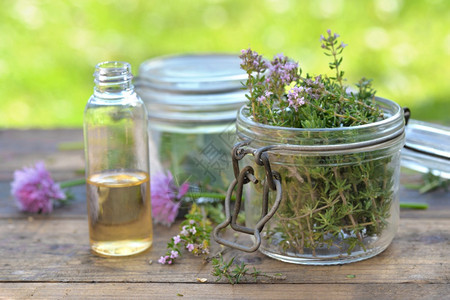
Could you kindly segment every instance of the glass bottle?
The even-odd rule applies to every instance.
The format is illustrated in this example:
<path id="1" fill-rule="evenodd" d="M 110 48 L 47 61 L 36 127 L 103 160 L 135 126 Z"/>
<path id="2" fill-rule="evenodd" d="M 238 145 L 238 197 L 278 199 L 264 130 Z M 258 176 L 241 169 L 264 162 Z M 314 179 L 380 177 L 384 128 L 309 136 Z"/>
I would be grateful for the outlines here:
<path id="1" fill-rule="evenodd" d="M 130 63 L 113 61 L 100 63 L 96 66 L 94 75 L 95 81 L 94 93 L 90 98 L 86 106 L 84 114 L 84 134 L 86 169 L 87 202 L 89 222 L 90 244 L 93 252 L 100 255 L 111 256 L 124 256 L 136 254 L 149 248 L 152 244 L 153 234 L 151 212 L 149 175 L 149 158 L 147 124 L 147 112 L 144 104 L 133 89 Z"/>

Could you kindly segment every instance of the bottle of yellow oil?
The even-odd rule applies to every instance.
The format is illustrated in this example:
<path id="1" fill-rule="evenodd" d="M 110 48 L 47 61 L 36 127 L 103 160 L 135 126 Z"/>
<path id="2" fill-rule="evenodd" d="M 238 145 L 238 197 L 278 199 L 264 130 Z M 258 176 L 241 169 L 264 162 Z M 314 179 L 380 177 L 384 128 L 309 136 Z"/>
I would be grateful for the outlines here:
<path id="1" fill-rule="evenodd" d="M 147 111 L 144 104 L 134 90 L 130 65 L 125 62 L 105 62 L 97 65 L 94 73 L 95 81 L 94 93 L 90 98 L 86 106 L 84 116 L 84 136 L 86 167 L 87 204 L 88 210 L 90 241 L 91 248 L 94 253 L 104 256 L 126 256 L 139 253 L 151 247 L 153 238 L 150 195 L 148 135 L 147 130 Z"/>

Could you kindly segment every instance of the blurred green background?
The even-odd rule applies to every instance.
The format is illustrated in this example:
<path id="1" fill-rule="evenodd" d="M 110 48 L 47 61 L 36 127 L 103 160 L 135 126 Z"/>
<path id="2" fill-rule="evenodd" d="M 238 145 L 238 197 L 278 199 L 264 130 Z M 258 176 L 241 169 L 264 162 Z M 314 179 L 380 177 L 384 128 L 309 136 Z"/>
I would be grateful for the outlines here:
<path id="1" fill-rule="evenodd" d="M 299 61 L 304 72 L 315 73 L 328 72 L 328 60 L 321 52 L 319 36 L 329 28 L 341 35 L 343 41 L 350 45 L 345 49 L 343 65 L 349 83 L 355 83 L 362 75 L 373 79 L 378 95 L 412 108 L 412 118 L 450 124 L 450 0 L 317 0 L 313 1 L 287 0 L 167 0 L 103 1 L 1 0 L 0 8 L 0 128 L 59 127 L 81 127 L 84 106 L 92 92 L 94 66 L 99 62 L 109 60 L 123 60 L 131 63 L 135 74 L 144 60 L 161 55 L 198 52 L 226 52 L 238 54 L 242 48 L 251 47 L 269 58 L 281 52 Z"/>

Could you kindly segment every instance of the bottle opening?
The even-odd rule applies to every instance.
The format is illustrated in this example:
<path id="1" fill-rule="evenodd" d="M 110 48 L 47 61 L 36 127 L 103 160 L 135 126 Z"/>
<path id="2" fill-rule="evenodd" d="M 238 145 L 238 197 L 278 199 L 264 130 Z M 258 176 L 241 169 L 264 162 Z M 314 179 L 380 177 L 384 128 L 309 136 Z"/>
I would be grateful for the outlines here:
<path id="1" fill-rule="evenodd" d="M 97 86 L 110 86 L 117 85 L 130 84 L 133 77 L 131 71 L 131 66 L 128 62 L 112 61 L 108 61 L 97 64 L 95 69 L 94 76 L 95 77 L 94 81 Z"/>

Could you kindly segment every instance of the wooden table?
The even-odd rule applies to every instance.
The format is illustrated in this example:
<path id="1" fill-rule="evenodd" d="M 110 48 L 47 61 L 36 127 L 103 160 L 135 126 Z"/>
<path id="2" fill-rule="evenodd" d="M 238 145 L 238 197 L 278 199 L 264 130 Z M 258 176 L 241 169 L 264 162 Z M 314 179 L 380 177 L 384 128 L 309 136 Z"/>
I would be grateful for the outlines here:
<path id="1" fill-rule="evenodd" d="M 72 188 L 76 200 L 69 206 L 58 208 L 50 215 L 30 215 L 19 212 L 10 194 L 10 183 L 15 169 L 43 160 L 56 180 L 65 180 L 83 177 L 84 160 L 82 150 L 71 146 L 73 142 L 82 142 L 82 134 L 80 129 L 60 130 L 0 130 L 0 299 L 57 299 L 68 298 L 83 299 L 89 297 L 109 299 L 113 298 L 216 299 L 301 299 L 365 299 L 370 298 L 393 299 L 450 299 L 450 201 L 449 192 L 441 191 L 420 195 L 417 191 L 401 188 L 401 199 L 430 204 L 429 209 L 424 211 L 402 210 L 399 231 L 390 247 L 377 257 L 353 264 L 330 266 L 305 266 L 283 263 L 266 257 L 260 253 L 250 254 L 234 251 L 228 254 L 237 256 L 236 260 L 245 262 L 266 273 L 282 273 L 287 279 L 280 281 L 238 284 L 233 286 L 224 281 L 215 284 L 211 264 L 203 264 L 201 259 L 186 255 L 173 266 L 161 265 L 156 262 L 165 251 L 166 243 L 178 230 L 177 226 L 155 228 L 153 248 L 147 252 L 130 258 L 101 258 L 90 253 L 89 247 L 84 185 Z M 207 278 L 203 284 L 196 278 Z M 63 143 L 63 149 L 57 148 Z"/>

